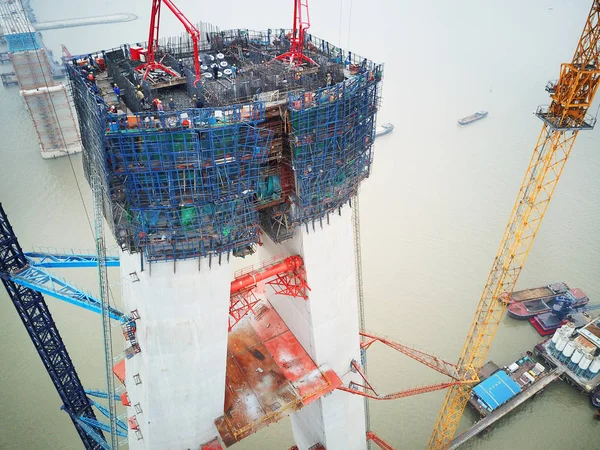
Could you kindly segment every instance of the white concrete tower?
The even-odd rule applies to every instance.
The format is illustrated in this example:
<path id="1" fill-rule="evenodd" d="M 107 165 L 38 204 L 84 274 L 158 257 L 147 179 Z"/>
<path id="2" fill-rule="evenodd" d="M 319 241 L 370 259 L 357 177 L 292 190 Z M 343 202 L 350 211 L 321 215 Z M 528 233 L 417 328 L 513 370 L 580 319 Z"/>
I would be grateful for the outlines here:
<path id="1" fill-rule="evenodd" d="M 297 254 L 302 256 L 310 289 L 308 300 L 277 295 L 270 295 L 269 300 L 301 344 L 318 366 L 325 365 L 330 367 L 340 376 L 349 371 L 352 360 L 360 362 L 360 345 L 355 260 L 351 209 L 347 206 L 341 209 L 341 215 L 333 213 L 329 217 L 329 224 L 308 233 L 304 227 L 297 228 L 292 239 L 276 244 L 267 238 L 259 251 L 261 259 L 284 252 L 285 256 Z M 300 450 L 305 450 L 319 443 L 329 450 L 359 450 L 366 449 L 364 407 L 363 397 L 340 391 L 335 391 L 291 415 L 295 443 Z M 351 372 L 341 380 L 347 385 L 351 381 L 362 381 Z"/>
<path id="2" fill-rule="evenodd" d="M 173 262 L 157 262 L 141 271 L 139 255 L 121 253 L 121 274 L 125 281 L 122 291 L 125 312 L 137 310 L 139 317 L 136 330 L 141 352 L 126 361 L 126 388 L 131 405 L 128 409 L 128 417 L 135 417 L 140 433 L 131 430 L 129 436 L 129 449 L 158 449 L 159 450 L 197 448 L 219 435 L 213 421 L 223 413 L 227 349 L 229 293 L 232 274 L 230 263 L 214 264 L 209 270 L 207 258 L 192 260 L 177 262 L 175 274 Z"/>

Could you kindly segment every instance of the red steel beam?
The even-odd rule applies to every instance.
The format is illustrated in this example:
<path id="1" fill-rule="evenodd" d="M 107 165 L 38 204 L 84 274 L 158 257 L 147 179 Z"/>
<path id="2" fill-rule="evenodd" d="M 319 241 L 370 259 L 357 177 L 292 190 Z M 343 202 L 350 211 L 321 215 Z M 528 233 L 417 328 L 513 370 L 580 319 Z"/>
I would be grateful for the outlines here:
<path id="1" fill-rule="evenodd" d="M 382 439 L 373 432 L 371 431 L 366 432 L 367 441 L 371 440 L 370 441 L 374 442 L 377 446 L 383 450 L 394 450 L 394 448 L 389 444 Z"/>
<path id="2" fill-rule="evenodd" d="M 230 292 L 233 294 L 249 287 L 254 286 L 259 282 L 271 277 L 290 272 L 293 272 L 303 267 L 303 261 L 301 257 L 297 255 L 286 258 L 281 262 L 242 276 L 231 282 L 231 287 Z"/>
<path id="3" fill-rule="evenodd" d="M 459 384 L 466 384 L 461 381 L 451 381 L 453 382 L 448 382 L 429 385 L 408 389 L 385 395 L 375 395 L 355 389 L 341 386 L 336 389 L 354 394 L 359 395 L 376 400 L 393 400 L 444 389 Z"/>

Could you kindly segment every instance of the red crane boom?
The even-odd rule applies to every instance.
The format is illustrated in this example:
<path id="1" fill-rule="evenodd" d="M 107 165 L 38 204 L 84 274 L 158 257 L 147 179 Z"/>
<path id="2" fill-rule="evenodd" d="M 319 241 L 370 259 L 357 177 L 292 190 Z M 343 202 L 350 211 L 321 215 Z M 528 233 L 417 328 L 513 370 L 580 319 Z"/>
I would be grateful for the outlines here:
<path id="1" fill-rule="evenodd" d="M 178 8 L 171 0 L 153 0 L 148 41 L 147 61 L 135 69 L 138 71 L 144 71 L 143 78 L 146 79 L 151 70 L 159 69 L 175 77 L 180 77 L 184 74 L 179 74 L 155 60 L 155 53 L 158 46 L 158 39 L 159 33 L 161 4 L 164 3 L 173 13 L 182 24 L 190 36 L 192 40 L 194 48 L 194 64 L 196 77 L 194 81 L 194 87 L 200 80 L 200 68 L 198 48 L 200 37 L 200 32 Z"/>
<path id="2" fill-rule="evenodd" d="M 293 65 L 300 65 L 304 61 L 312 64 L 316 64 L 312 59 L 303 54 L 305 34 L 305 32 L 310 26 L 310 22 L 308 6 L 308 0 L 295 0 L 294 9 L 294 19 L 292 35 L 290 37 L 290 41 L 291 43 L 289 51 L 275 58 L 275 60 L 282 60 L 287 61 Z"/>

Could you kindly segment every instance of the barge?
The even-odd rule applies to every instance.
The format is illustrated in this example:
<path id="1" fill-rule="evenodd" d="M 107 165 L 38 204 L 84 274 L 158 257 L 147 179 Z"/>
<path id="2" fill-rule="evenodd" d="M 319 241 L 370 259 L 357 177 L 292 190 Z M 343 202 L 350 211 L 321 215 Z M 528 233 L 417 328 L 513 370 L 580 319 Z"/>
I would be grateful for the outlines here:
<path id="1" fill-rule="evenodd" d="M 554 333 L 558 328 L 570 322 L 574 323 L 577 328 L 587 325 L 591 320 L 588 314 L 584 312 L 577 312 L 570 314 L 567 318 L 562 319 L 553 312 L 547 312 L 549 313 L 540 314 L 528 319 L 531 324 L 541 336 L 548 336 Z"/>
<path id="2" fill-rule="evenodd" d="M 557 282 L 545 286 L 516 291 L 509 295 L 508 293 L 503 294 L 504 297 L 508 297 L 507 301 L 508 303 L 519 302 L 542 299 L 543 300 L 552 298 L 558 295 L 566 293 L 569 289 L 569 286 L 563 282 Z"/>
<path id="3" fill-rule="evenodd" d="M 590 396 L 591 402 L 595 407 L 600 408 L 600 318 L 597 318 L 581 328 L 577 328 L 576 324 L 570 322 L 560 327 L 552 337 L 536 345 L 533 352 L 551 366 L 559 368 L 564 372 L 563 379 L 582 392 Z"/>
<path id="4" fill-rule="evenodd" d="M 508 366 L 501 368 L 491 361 L 485 364 L 481 369 L 478 374 L 483 381 L 473 388 L 469 401 L 469 405 L 478 412 L 481 417 L 475 424 L 452 440 L 449 450 L 454 450 L 475 436 L 488 430 L 496 422 L 509 414 L 521 405 L 543 391 L 549 385 L 560 377 L 562 373 L 561 368 L 548 369 L 534 359 L 532 353 L 529 353 Z"/>
<path id="5" fill-rule="evenodd" d="M 501 368 L 491 361 L 485 364 L 480 371 L 479 376 L 483 381 L 476 385 L 471 392 L 469 401 L 469 405 L 483 417 L 490 415 L 498 408 L 512 400 L 523 393 L 531 386 L 548 374 L 548 372 L 544 366 L 533 359 L 530 355 L 526 355 L 509 365 Z"/>
<path id="6" fill-rule="evenodd" d="M 572 303 L 572 307 L 576 308 L 586 305 L 589 301 L 589 299 L 585 293 L 579 288 L 574 288 L 560 294 L 555 294 L 551 296 L 546 296 L 529 300 L 510 302 L 508 306 L 508 313 L 510 317 L 520 320 L 525 320 L 538 315 L 551 312 L 553 306 L 556 302 L 559 296 L 567 297 Z"/>

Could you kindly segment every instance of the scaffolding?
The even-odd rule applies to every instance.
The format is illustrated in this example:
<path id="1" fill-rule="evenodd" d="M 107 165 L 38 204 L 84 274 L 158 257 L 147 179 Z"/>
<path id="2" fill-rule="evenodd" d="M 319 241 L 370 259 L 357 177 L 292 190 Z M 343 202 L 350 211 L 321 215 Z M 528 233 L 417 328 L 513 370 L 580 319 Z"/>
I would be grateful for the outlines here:
<path id="1" fill-rule="evenodd" d="M 370 175 L 375 124 L 383 67 L 307 34 L 305 49 L 318 66 L 296 67 L 274 59 L 289 48 L 289 30 L 255 32 L 246 30 L 220 31 L 205 24 L 200 47 L 203 79 L 194 87 L 190 59 L 190 44 L 186 36 L 163 40 L 159 50 L 161 63 L 186 76 L 170 78 L 159 71 L 144 81 L 136 70 L 143 47 L 121 47 L 94 53 L 106 64 L 106 74 L 102 73 L 102 88 L 85 78 L 85 62 L 72 60 L 68 66 L 84 144 L 84 166 L 88 177 L 92 166 L 101 174 L 107 220 L 123 250 L 143 253 L 146 261 L 176 260 L 228 254 L 247 255 L 260 240 L 261 229 L 277 243 L 292 237 L 296 226 L 321 223 L 356 195 L 360 182 Z M 116 83 L 120 89 L 120 99 L 101 90 Z M 159 98 L 165 105 L 173 101 L 177 107 L 157 108 Z M 118 106 L 119 113 L 109 113 L 109 106 Z"/>
<path id="2" fill-rule="evenodd" d="M 374 137 L 375 117 L 379 101 L 378 90 L 379 72 L 365 72 L 338 84 L 312 92 L 290 94 L 288 104 L 291 126 L 290 140 L 293 164 L 296 172 L 296 190 L 292 200 L 296 206 L 296 221 L 307 224 L 323 217 L 341 207 L 357 194 L 359 183 L 370 175 L 372 156 L 372 145 Z"/>

